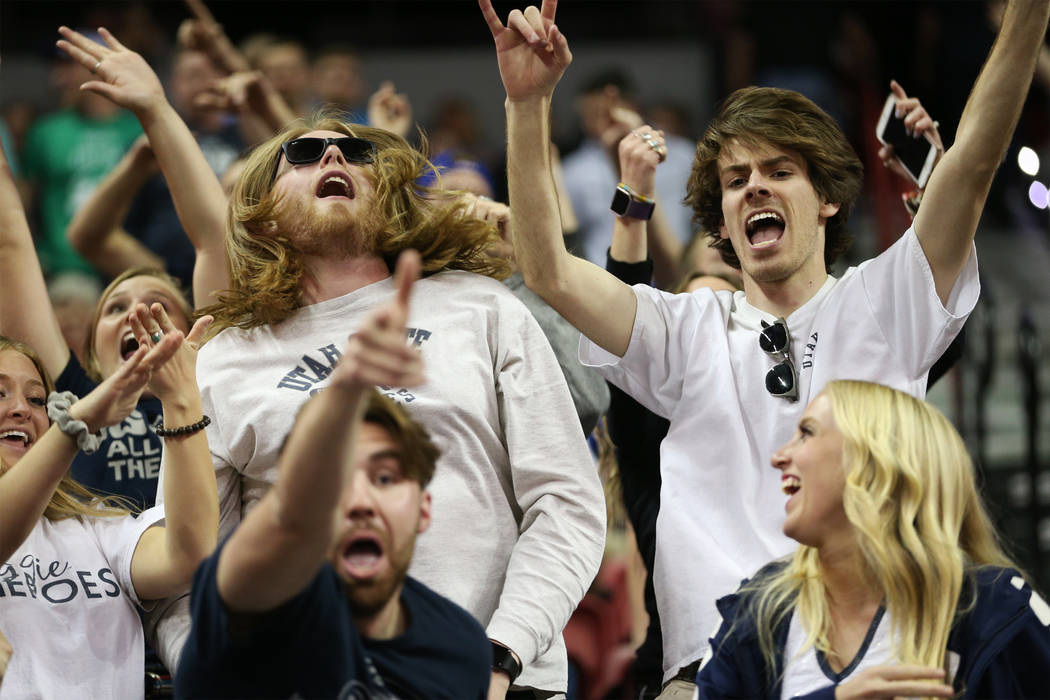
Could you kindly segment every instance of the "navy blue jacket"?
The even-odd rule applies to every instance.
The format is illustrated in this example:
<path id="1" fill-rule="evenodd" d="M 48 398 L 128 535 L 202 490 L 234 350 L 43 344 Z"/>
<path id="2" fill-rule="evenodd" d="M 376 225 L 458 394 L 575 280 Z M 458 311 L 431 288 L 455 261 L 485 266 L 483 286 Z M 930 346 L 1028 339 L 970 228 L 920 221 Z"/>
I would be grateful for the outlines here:
<path id="1" fill-rule="evenodd" d="M 1050 607 L 1028 585 L 1016 570 L 985 566 L 965 583 L 961 599 L 963 606 L 971 599 L 976 584 L 976 601 L 953 625 L 947 648 L 961 657 L 953 685 L 963 698 L 1050 698 Z M 746 594 L 736 593 L 722 598 L 716 603 L 724 621 L 711 643 L 712 655 L 701 668 L 697 678 L 699 698 L 780 698 L 783 657 L 790 622 L 790 615 L 775 629 L 776 669 L 768 670 L 760 652 L 755 622 L 747 605 L 742 604 Z M 825 686 L 800 698 L 807 700 L 830 700 L 834 698 L 835 684 Z M 757 576 L 767 575 L 784 564 L 778 563 L 763 568 Z"/>

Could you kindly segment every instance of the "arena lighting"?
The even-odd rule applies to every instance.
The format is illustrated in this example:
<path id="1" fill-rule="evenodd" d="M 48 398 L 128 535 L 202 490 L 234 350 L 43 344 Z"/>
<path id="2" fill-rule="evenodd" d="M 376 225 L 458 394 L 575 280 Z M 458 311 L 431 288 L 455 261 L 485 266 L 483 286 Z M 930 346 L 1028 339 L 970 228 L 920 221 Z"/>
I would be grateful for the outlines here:
<path id="1" fill-rule="evenodd" d="M 1030 176 L 1034 176 L 1038 173 L 1040 166 L 1040 161 L 1037 153 L 1029 147 L 1025 146 L 1019 150 L 1017 158 L 1019 168 L 1026 174 Z"/>
<path id="2" fill-rule="evenodd" d="M 1048 187 L 1039 181 L 1034 181 L 1031 185 L 1029 191 L 1029 198 L 1032 204 L 1037 208 L 1044 209 L 1048 207 Z"/>

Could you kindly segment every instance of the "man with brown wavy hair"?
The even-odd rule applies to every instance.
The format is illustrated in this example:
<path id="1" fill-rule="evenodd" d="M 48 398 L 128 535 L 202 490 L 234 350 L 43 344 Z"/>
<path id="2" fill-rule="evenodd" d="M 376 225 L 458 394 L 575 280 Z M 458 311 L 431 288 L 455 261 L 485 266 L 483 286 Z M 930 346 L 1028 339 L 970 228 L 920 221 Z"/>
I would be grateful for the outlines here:
<path id="1" fill-rule="evenodd" d="M 402 250 L 419 250 L 425 277 L 419 282 L 406 333 L 433 371 L 421 387 L 379 387 L 426 427 L 444 456 L 430 492 L 441 515 L 417 543 L 411 574 L 469 611 L 485 626 L 496 656 L 490 691 L 501 698 L 511 683 L 546 695 L 565 691 L 566 655 L 560 632 L 598 569 L 604 540 L 604 499 L 563 377 L 549 345 L 529 311 L 494 277 L 504 271 L 502 261 L 488 257 L 484 249 L 495 237 L 495 228 L 469 215 L 458 201 L 433 195 L 416 183 L 429 163 L 403 139 L 383 130 L 325 119 L 309 126 L 292 126 L 254 150 L 234 190 L 228 212 L 226 250 L 230 287 L 211 308 L 220 331 L 204 345 L 197 365 L 205 408 L 216 419 L 209 439 L 220 487 L 223 529 L 232 527 L 272 485 L 280 439 L 292 423 L 298 406 L 328 383 L 346 335 L 354 333 L 363 316 L 391 293 L 390 264 Z M 186 630 L 184 621 L 157 628 L 176 646 Z M 559 552 L 556 566 L 549 553 Z"/>
<path id="2" fill-rule="evenodd" d="M 507 99 L 508 175 L 516 257 L 527 284 L 582 332 L 581 359 L 671 424 L 661 448 L 661 508 L 657 525 L 655 585 L 664 638 L 664 680 L 692 681 L 718 618 L 714 602 L 768 560 L 787 554 L 794 545 L 779 532 L 785 508 L 777 474 L 767 466 L 770 453 L 791 438 L 805 405 L 832 379 L 870 379 L 923 397 L 928 370 L 962 326 L 979 293 L 973 237 L 991 182 L 1021 112 L 1047 23 L 1050 1 L 1017 0 L 1008 7 L 999 37 L 970 95 L 953 144 L 931 177 L 913 226 L 887 251 L 836 278 L 828 275 L 828 265 L 842 248 L 845 219 L 860 184 L 860 165 L 834 122 L 800 94 L 750 87 L 729 97 L 702 140 L 690 184 L 690 200 L 700 223 L 735 254 L 744 290 L 669 295 L 643 285 L 628 287 L 598 267 L 565 252 L 547 152 L 550 97 L 573 56 L 555 20 L 556 0 L 510 13 L 505 26 L 487 0 L 478 0 L 494 40 Z M 652 210 L 651 190 L 620 186 L 614 195 L 611 222 L 645 241 L 645 222 Z M 898 114 L 914 135 L 924 136 L 934 125 L 924 109 L 895 84 Z M 642 127 L 626 137 L 661 153 L 661 134 Z M 804 482 L 787 505 L 788 511 L 807 507 Z"/>

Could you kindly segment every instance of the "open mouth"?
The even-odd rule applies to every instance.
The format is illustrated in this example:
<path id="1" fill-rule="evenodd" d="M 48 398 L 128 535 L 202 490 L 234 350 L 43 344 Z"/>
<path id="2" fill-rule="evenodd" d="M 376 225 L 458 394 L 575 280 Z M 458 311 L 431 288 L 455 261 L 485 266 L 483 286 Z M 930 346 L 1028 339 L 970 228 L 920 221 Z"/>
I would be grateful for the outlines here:
<path id="1" fill-rule="evenodd" d="M 324 177 L 319 184 L 316 193 L 317 198 L 337 197 L 354 198 L 354 190 L 349 178 L 337 173 L 333 173 Z"/>
<path id="2" fill-rule="evenodd" d="M 760 248 L 767 247 L 775 243 L 782 235 L 786 226 L 783 217 L 772 211 L 764 211 L 752 215 L 746 221 L 746 233 L 752 248 Z"/>
<path id="3" fill-rule="evenodd" d="M 18 430 L 7 430 L 0 433 L 0 442 L 25 449 L 31 445 L 32 441 L 30 437 L 26 432 Z"/>
<path id="4" fill-rule="evenodd" d="M 361 535 L 350 540 L 343 550 L 341 558 L 345 570 L 354 578 L 367 578 L 377 573 L 381 565 L 383 557 L 383 547 L 379 540 L 372 535 Z"/>
<path id="5" fill-rule="evenodd" d="M 139 346 L 139 341 L 135 338 L 133 333 L 129 331 L 122 339 L 120 345 L 120 357 L 125 361 L 132 356 Z"/>
<path id="6" fill-rule="evenodd" d="M 800 490 L 801 486 L 800 480 L 796 477 L 791 475 L 785 475 L 782 479 L 781 484 L 781 488 L 784 493 L 789 496 L 792 496 Z"/>

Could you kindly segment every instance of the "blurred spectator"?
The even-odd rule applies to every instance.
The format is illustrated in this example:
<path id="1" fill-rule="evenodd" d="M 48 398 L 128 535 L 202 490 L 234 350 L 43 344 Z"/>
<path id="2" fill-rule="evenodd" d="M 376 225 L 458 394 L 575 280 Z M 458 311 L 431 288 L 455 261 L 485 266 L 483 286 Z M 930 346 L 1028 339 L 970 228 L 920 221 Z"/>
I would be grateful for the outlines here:
<path id="1" fill-rule="evenodd" d="M 68 273 L 59 276 L 49 283 L 47 291 L 64 340 L 81 365 L 85 365 L 85 351 L 97 302 L 102 290 L 97 277 L 80 273 Z"/>
<path id="2" fill-rule="evenodd" d="M 39 237 L 37 243 L 40 260 L 46 275 L 51 276 L 71 271 L 94 274 L 94 268 L 71 248 L 66 238 L 66 228 L 76 210 L 90 195 L 99 182 L 113 167 L 141 131 L 134 116 L 98 95 L 80 90 L 79 86 L 93 77 L 90 71 L 71 61 L 57 59 L 52 72 L 53 85 L 59 90 L 61 109 L 38 120 L 27 134 L 22 166 L 39 212 Z"/>
<path id="3" fill-rule="evenodd" d="M 310 78 L 310 66 L 306 49 L 302 44 L 294 40 L 269 37 L 256 37 L 246 43 L 242 50 L 252 67 L 263 72 L 290 107 L 297 115 L 304 116 L 310 112 L 309 98 Z"/>
<path id="4" fill-rule="evenodd" d="M 344 44 L 334 44 L 323 47 L 318 53 L 312 65 L 312 84 L 319 106 L 331 105 L 344 114 L 347 120 L 356 123 L 365 123 L 365 99 L 368 93 L 368 87 L 363 75 L 361 55 L 352 47 Z"/>
<path id="5" fill-rule="evenodd" d="M 579 222 L 579 240 L 582 256 L 600 265 L 604 265 L 606 252 L 611 240 L 611 226 L 614 216 L 609 209 L 610 199 L 619 179 L 615 157 L 615 149 L 621 138 L 637 124 L 627 124 L 617 117 L 617 110 L 638 111 L 633 87 L 624 73 L 618 70 L 609 70 L 595 76 L 587 82 L 577 97 L 576 105 L 585 137 L 579 148 L 564 158 L 565 183 Z M 684 245 L 692 238 L 692 212 L 682 204 L 696 146 L 684 138 L 666 134 L 667 159 L 656 175 L 656 194 L 672 234 Z"/>

